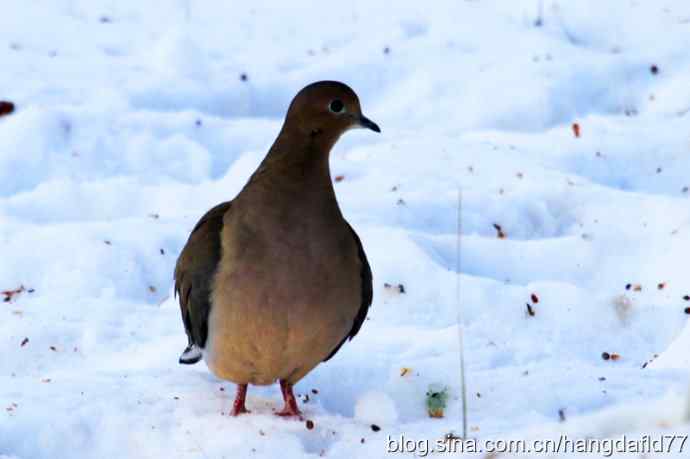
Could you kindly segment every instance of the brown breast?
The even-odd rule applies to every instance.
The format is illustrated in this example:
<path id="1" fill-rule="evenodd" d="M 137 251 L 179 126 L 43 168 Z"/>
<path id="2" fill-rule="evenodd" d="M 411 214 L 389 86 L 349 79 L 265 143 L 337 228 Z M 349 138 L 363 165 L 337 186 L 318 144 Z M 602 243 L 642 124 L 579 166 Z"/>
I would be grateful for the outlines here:
<path id="1" fill-rule="evenodd" d="M 315 216 L 309 219 L 291 217 L 270 207 L 262 211 L 234 212 L 224 226 L 222 237 L 223 256 L 214 280 L 206 360 L 211 370 L 218 376 L 238 383 L 271 384 L 277 379 L 286 379 L 294 384 L 325 358 L 349 332 L 361 303 L 360 264 L 354 239 L 339 215 Z M 260 215 L 261 223 L 257 224 L 254 215 Z"/>

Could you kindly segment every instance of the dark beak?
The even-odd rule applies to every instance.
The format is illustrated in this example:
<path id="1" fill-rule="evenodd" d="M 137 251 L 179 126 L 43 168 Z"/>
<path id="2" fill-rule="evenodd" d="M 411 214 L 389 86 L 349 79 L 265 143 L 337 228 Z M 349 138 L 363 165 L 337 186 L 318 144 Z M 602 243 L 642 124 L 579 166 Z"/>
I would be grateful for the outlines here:
<path id="1" fill-rule="evenodd" d="M 363 115 L 361 115 L 359 121 L 359 125 L 364 128 L 370 129 L 375 132 L 380 133 L 381 131 L 378 125 Z"/>

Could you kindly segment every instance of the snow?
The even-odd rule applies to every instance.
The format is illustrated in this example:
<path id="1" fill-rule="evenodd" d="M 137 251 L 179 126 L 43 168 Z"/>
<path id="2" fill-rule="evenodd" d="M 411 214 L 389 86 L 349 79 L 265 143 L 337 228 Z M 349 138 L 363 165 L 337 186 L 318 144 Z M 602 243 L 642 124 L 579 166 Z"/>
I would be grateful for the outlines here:
<path id="1" fill-rule="evenodd" d="M 473 438 L 609 437 L 690 433 L 688 387 L 690 377 L 687 255 L 690 251 L 689 56 L 690 6 L 689 2 L 492 0 L 376 3 L 359 0 L 331 5 L 315 1 L 223 3 L 204 0 L 109 1 L 73 0 L 7 1 L 0 16 L 0 98 L 16 103 L 16 112 L 0 120 L 0 291 L 26 287 L 0 306 L 0 459 L 44 458 L 386 457 L 386 436 L 432 441 L 461 431 L 459 316 L 464 330 L 469 430 Z M 332 151 L 331 165 L 341 209 L 363 240 L 374 274 L 374 303 L 359 335 L 297 385 L 301 405 L 315 428 L 271 415 L 282 404 L 278 387 L 249 388 L 249 416 L 227 417 L 235 386 L 213 377 L 203 365 L 180 367 L 176 361 L 186 342 L 171 284 L 174 263 L 193 225 L 209 207 L 235 196 L 277 135 L 289 101 L 302 86 L 320 79 L 340 79 L 358 91 L 365 114 L 380 125 L 384 133 L 349 131 Z M 424 395 L 432 383 L 449 387 L 450 396 L 444 419 L 428 418 Z M 460 275 L 456 258 L 458 190 L 461 194 Z"/>
<path id="2" fill-rule="evenodd" d="M 385 392 L 370 391 L 359 397 L 356 403 L 354 413 L 354 418 L 363 423 L 367 423 L 376 425 L 380 427 L 393 425 L 397 422 L 398 418 L 395 402 Z"/>

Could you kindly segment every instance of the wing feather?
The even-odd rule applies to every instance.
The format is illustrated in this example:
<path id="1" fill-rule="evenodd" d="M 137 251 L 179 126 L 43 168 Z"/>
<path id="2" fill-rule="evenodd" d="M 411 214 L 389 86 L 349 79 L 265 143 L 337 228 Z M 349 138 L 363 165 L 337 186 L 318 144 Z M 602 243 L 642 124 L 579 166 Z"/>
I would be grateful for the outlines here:
<path id="1" fill-rule="evenodd" d="M 370 306 L 373 300 L 373 293 L 372 272 L 362 245 L 360 238 L 350 224 L 346 222 L 357 245 L 358 257 L 361 264 L 360 270 L 361 288 L 361 304 L 353 323 L 352 328 L 336 347 L 323 361 L 327 361 L 335 355 L 346 341 L 352 339 L 359 331 L 366 318 Z"/>
<path id="2" fill-rule="evenodd" d="M 218 205 L 207 212 L 194 227 L 177 261 L 174 275 L 175 283 L 175 293 L 179 300 L 182 318 L 188 338 L 188 346 L 183 355 L 188 354 L 193 347 L 204 348 L 208 334 L 208 318 L 211 306 L 212 281 L 221 257 L 221 233 L 223 226 L 223 217 L 232 205 L 230 201 Z M 200 351 L 198 358 L 193 361 L 186 361 L 181 363 L 196 363 L 200 358 Z"/>

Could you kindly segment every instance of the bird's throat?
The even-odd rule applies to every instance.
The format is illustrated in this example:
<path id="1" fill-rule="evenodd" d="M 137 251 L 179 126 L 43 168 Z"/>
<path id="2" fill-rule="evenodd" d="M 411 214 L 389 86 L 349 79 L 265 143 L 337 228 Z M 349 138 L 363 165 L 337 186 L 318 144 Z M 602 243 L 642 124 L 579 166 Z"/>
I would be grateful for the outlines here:
<path id="1" fill-rule="evenodd" d="M 335 196 L 330 172 L 329 161 L 330 151 L 339 136 L 330 136 L 324 132 L 320 132 L 313 135 L 306 135 L 300 132 L 291 132 L 281 131 L 267 155 L 250 179 L 245 188 L 253 188 L 254 193 L 266 193 L 272 195 L 286 195 L 300 201 L 322 198 L 335 201 Z"/>

